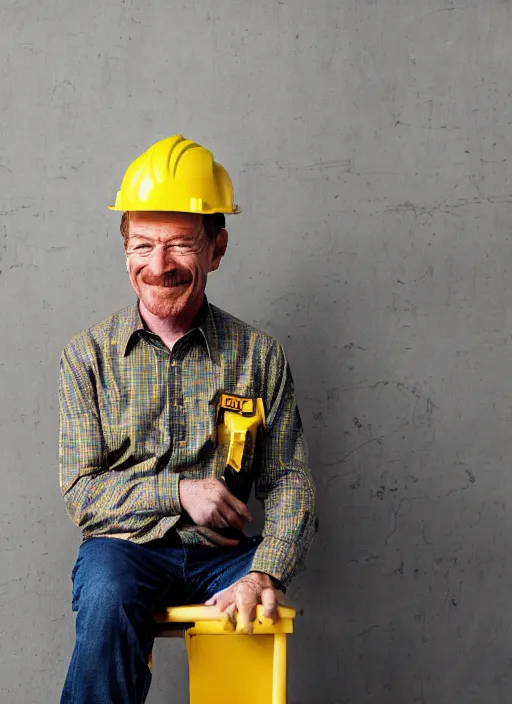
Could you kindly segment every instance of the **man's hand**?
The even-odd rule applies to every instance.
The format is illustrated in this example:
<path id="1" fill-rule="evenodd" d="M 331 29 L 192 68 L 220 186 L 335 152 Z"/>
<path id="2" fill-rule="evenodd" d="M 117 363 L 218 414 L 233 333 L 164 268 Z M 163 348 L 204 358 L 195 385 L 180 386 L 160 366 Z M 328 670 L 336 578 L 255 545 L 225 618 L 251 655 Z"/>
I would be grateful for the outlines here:
<path id="1" fill-rule="evenodd" d="M 179 482 L 179 497 L 182 506 L 197 526 L 208 528 L 233 528 L 241 531 L 246 521 L 252 521 L 252 517 L 246 505 L 238 499 L 229 491 L 224 482 L 214 478 L 198 480 L 190 480 L 184 479 Z"/>
<path id="2" fill-rule="evenodd" d="M 277 591 L 268 575 L 260 572 L 250 572 L 230 587 L 216 594 L 205 603 L 209 606 L 214 604 L 234 623 L 236 613 L 236 633 L 253 634 L 253 622 L 256 616 L 256 606 L 262 604 L 264 608 L 264 617 L 271 619 L 274 624 L 278 618 L 277 607 L 281 600 L 282 593 Z"/>

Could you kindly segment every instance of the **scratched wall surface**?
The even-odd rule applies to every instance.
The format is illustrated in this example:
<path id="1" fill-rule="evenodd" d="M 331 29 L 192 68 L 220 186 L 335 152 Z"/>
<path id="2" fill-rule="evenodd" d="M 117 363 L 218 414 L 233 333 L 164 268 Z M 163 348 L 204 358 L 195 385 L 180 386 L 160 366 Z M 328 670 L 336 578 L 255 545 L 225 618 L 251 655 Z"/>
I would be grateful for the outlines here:
<path id="1" fill-rule="evenodd" d="M 59 352 L 70 336 L 133 300 L 124 267 L 117 215 L 107 211 L 127 164 L 153 141 L 179 131 L 211 147 L 233 176 L 243 214 L 230 220 L 231 246 L 220 272 L 209 282 L 212 301 L 275 335 L 284 343 L 293 369 L 318 488 L 320 531 L 313 551 L 289 595 L 303 612 L 290 645 L 290 704 L 508 703 L 512 672 L 512 473 L 512 360 L 510 259 L 512 208 L 511 85 L 512 3 L 508 0 L 221 0 L 217 2 L 146 0 L 4 0 L 0 5 L 0 278 L 2 331 L 0 433 L 2 488 L 0 499 L 0 701 L 16 704 L 57 701 L 73 641 L 69 578 L 80 536 L 65 516 L 57 484 L 57 371 Z M 180 642 L 158 643 L 150 704 L 187 702 L 186 662 Z"/>

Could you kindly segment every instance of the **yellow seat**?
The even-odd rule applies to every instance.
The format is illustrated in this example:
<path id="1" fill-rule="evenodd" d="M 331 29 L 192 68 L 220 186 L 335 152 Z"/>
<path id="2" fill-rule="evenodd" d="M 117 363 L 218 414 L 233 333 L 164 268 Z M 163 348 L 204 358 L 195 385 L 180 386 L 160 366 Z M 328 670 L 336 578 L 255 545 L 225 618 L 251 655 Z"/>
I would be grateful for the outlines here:
<path id="1" fill-rule="evenodd" d="M 282 606 L 278 607 L 279 620 L 274 624 L 263 618 L 263 606 L 258 606 L 253 635 L 238 634 L 223 614 L 214 606 L 192 606 L 170 607 L 155 616 L 158 626 L 157 636 L 175 636 L 184 634 L 189 664 L 190 704 L 286 704 L 287 669 L 286 656 L 286 636 L 293 631 L 293 620 L 297 614 L 293 608 Z"/>

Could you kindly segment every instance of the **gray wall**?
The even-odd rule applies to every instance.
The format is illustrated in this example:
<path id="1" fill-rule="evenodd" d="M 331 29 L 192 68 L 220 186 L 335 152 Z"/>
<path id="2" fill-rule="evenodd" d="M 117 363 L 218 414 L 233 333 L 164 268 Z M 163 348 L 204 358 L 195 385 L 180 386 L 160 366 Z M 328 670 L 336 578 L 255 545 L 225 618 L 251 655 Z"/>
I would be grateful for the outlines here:
<path id="1" fill-rule="evenodd" d="M 0 6 L 0 290 L 1 294 L 0 429 L 2 488 L 0 495 L 0 701 L 16 704 L 57 701 L 72 646 L 74 621 L 70 608 L 70 574 L 80 536 L 65 515 L 57 483 L 57 370 L 59 351 L 72 334 L 131 302 L 116 214 L 107 210 L 127 164 L 153 141 L 180 131 L 210 147 L 232 174 L 243 214 L 230 220 L 231 247 L 221 271 L 209 282 L 212 301 L 274 334 L 285 344 L 294 372 L 318 488 L 321 527 L 314 549 L 291 591 L 292 601 L 304 611 L 290 645 L 290 704 L 508 703 L 512 676 L 512 532 L 510 454 L 512 450 L 510 224 L 512 217 L 511 148 L 512 4 L 509 0 L 235 0 L 166 2 L 162 0 L 3 0 Z M 151 704 L 187 702 L 185 661 L 180 641 L 157 643 Z"/>

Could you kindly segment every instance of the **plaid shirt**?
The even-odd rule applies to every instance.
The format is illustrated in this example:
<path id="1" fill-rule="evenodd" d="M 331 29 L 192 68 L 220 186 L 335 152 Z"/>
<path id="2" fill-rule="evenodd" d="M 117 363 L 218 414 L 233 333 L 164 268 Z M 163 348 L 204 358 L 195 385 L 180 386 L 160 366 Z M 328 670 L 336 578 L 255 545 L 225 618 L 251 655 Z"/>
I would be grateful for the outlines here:
<path id="1" fill-rule="evenodd" d="M 158 336 L 146 329 L 136 304 L 120 311 L 94 327 L 73 337 L 62 353 L 60 368 L 60 437 L 59 442 L 60 484 L 69 517 L 83 529 L 84 538 L 95 536 L 123 537 L 141 543 L 160 538 L 174 526 L 184 543 L 209 544 L 198 532 L 180 505 L 178 486 L 180 479 L 220 478 L 225 472 L 227 448 L 215 442 L 218 400 L 222 392 L 263 400 L 266 423 L 244 455 L 242 470 L 231 475 L 230 490 L 245 503 L 255 482 L 256 497 L 263 502 L 265 513 L 263 536 L 250 569 L 267 573 L 287 586 L 303 560 L 315 530 L 315 504 L 314 489 L 307 461 L 307 449 L 293 388 L 292 377 L 281 346 L 267 334 L 260 332 L 205 301 L 196 326 L 176 342 L 171 353 Z"/>

